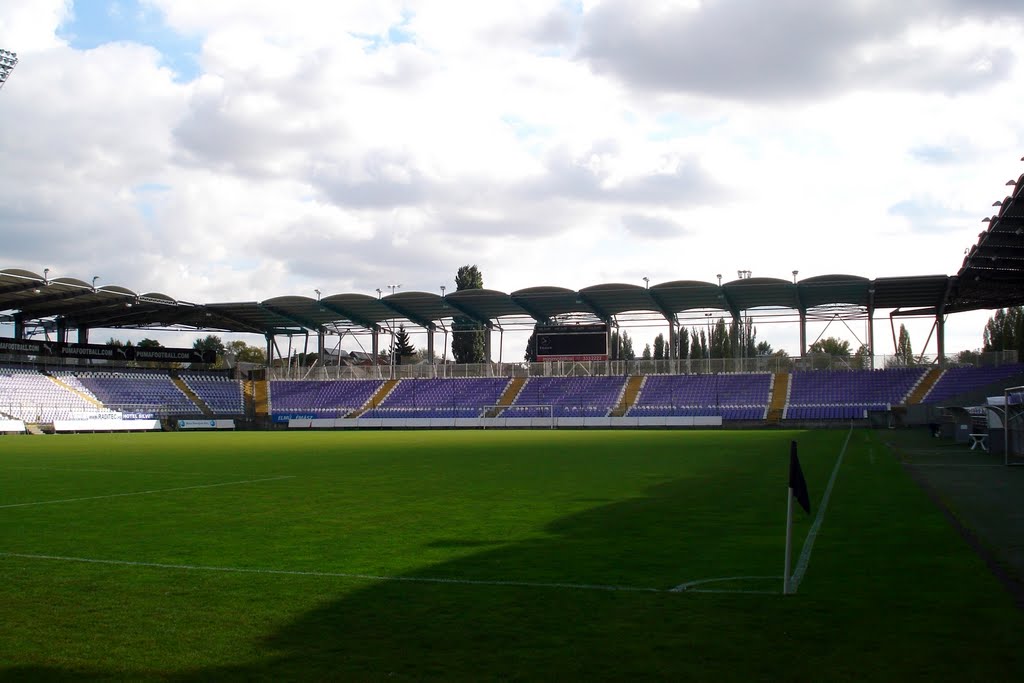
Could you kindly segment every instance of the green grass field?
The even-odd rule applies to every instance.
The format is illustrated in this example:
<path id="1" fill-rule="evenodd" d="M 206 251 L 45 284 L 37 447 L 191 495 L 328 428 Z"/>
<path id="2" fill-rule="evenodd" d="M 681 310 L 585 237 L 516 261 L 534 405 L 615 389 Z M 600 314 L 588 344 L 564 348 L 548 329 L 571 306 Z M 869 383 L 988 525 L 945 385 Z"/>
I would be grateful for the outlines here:
<path id="1" fill-rule="evenodd" d="M 797 439 L 816 514 L 848 432 L 516 431 L 83 435 L 0 438 L 0 671 L 5 678 L 453 680 L 1024 680 L 1024 617 L 978 559 L 902 470 L 874 432 L 853 431 L 797 595 L 780 595 L 789 440 Z M 815 519 L 796 511 L 794 562 Z M 692 591 L 672 592 L 680 584 L 730 577 L 765 577 L 695 583 Z"/>

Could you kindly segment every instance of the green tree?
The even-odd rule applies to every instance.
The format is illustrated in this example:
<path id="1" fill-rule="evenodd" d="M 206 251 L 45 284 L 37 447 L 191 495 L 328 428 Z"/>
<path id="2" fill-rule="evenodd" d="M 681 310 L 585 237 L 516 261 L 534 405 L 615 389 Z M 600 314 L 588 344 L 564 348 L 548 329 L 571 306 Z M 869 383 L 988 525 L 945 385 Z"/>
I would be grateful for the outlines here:
<path id="1" fill-rule="evenodd" d="M 755 355 L 760 356 L 769 356 L 773 355 L 773 349 L 770 343 L 766 341 L 761 341 L 756 344 L 755 349 Z"/>
<path id="2" fill-rule="evenodd" d="M 537 335 L 537 326 L 536 323 L 527 341 L 526 348 L 524 355 L 524 361 L 529 362 L 537 362 L 537 351 L 536 347 Z M 615 333 L 613 333 L 613 346 L 615 342 Z"/>
<path id="3" fill-rule="evenodd" d="M 455 316 L 452 325 L 453 335 L 451 346 L 454 359 L 456 363 L 479 363 L 486 362 L 485 355 L 485 329 L 483 325 L 463 316 Z M 463 265 L 457 272 L 455 279 L 456 291 L 484 288 L 482 274 L 476 265 Z"/>
<path id="4" fill-rule="evenodd" d="M 984 330 L 984 342 L 983 351 L 987 352 L 1000 351 L 1016 351 L 1024 354 L 1024 307 L 1018 306 L 999 310 L 988 321 Z"/>
<path id="5" fill-rule="evenodd" d="M 632 338 L 625 332 L 621 332 L 621 354 L 620 358 L 623 360 L 634 360 L 636 356 L 633 346 Z"/>
<path id="6" fill-rule="evenodd" d="M 851 354 L 851 347 L 848 341 L 839 339 L 834 337 L 829 337 L 812 343 L 808 350 L 813 354 L 824 354 L 834 357 L 845 358 L 849 358 Z"/>
<path id="7" fill-rule="evenodd" d="M 152 349 L 163 348 L 162 344 L 158 341 L 153 339 L 148 338 L 144 338 L 137 344 L 137 348 Z"/>
<path id="8" fill-rule="evenodd" d="M 264 350 L 260 347 L 248 345 L 245 341 L 239 340 L 234 340 L 226 343 L 226 356 L 234 358 L 234 363 L 249 363 L 265 365 L 266 361 L 266 355 Z"/>
<path id="9" fill-rule="evenodd" d="M 415 349 L 411 342 L 409 335 L 404 326 L 404 324 L 400 324 L 394 338 L 394 345 L 393 352 L 396 364 L 401 366 L 403 357 L 410 359 L 415 353 Z"/>
<path id="10" fill-rule="evenodd" d="M 650 344 L 645 344 L 642 356 L 642 360 L 651 360 L 652 356 L 652 352 Z"/>
<path id="11" fill-rule="evenodd" d="M 871 365 L 871 355 L 867 346 L 862 343 L 853 355 L 850 364 L 851 368 L 856 369 L 870 369 Z"/>
<path id="12" fill-rule="evenodd" d="M 666 356 L 666 345 L 664 335 L 660 333 L 654 338 L 653 349 L 653 360 L 663 360 Z"/>
<path id="13" fill-rule="evenodd" d="M 689 358 L 690 348 L 690 338 L 686 326 L 680 326 L 678 334 L 678 357 L 684 360 Z"/>
<path id="14" fill-rule="evenodd" d="M 193 349 L 200 351 L 213 351 L 216 355 L 216 360 L 214 366 L 220 368 L 225 367 L 224 355 L 226 350 L 223 341 L 219 336 L 210 334 L 201 339 L 194 340 Z"/>
<path id="15" fill-rule="evenodd" d="M 909 367 L 915 364 L 914 356 L 911 344 L 909 332 L 906 330 L 905 325 L 901 324 L 898 337 L 896 352 L 889 365 L 896 367 Z"/>
<path id="16" fill-rule="evenodd" d="M 974 366 L 979 364 L 981 357 L 980 353 L 975 350 L 964 350 L 957 353 L 955 357 L 955 361 L 957 364 Z"/>

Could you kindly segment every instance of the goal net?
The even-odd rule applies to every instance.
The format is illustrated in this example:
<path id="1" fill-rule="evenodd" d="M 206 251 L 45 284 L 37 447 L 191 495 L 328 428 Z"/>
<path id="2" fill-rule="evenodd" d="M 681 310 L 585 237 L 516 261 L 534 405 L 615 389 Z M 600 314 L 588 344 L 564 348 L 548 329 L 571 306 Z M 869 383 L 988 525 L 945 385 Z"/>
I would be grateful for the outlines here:
<path id="1" fill-rule="evenodd" d="M 527 426 L 535 428 L 544 428 L 553 429 L 556 425 L 554 414 L 554 406 L 550 404 L 532 404 L 528 405 L 518 405 L 504 406 L 496 405 L 486 406 L 482 416 L 486 418 L 492 418 L 514 420 L 506 426 Z"/>
<path id="2" fill-rule="evenodd" d="M 1024 386 L 1019 386 L 1004 389 L 1004 411 L 1005 464 L 1010 465 L 1024 465 Z"/>

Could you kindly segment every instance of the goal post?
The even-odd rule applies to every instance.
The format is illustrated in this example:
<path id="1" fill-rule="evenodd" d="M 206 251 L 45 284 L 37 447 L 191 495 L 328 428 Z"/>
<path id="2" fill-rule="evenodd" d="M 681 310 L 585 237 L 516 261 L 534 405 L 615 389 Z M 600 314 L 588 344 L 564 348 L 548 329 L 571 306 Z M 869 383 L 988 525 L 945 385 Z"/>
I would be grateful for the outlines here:
<path id="1" fill-rule="evenodd" d="M 1004 426 L 1004 461 L 1006 465 L 1024 465 L 1024 386 L 1004 388 L 1004 413 L 1003 418 Z"/>
<path id="2" fill-rule="evenodd" d="M 533 420 L 533 427 L 552 429 L 556 427 L 553 404 L 533 404 L 523 405 L 518 404 L 514 405 L 489 405 L 484 407 L 483 418 L 511 419 L 520 418 Z"/>

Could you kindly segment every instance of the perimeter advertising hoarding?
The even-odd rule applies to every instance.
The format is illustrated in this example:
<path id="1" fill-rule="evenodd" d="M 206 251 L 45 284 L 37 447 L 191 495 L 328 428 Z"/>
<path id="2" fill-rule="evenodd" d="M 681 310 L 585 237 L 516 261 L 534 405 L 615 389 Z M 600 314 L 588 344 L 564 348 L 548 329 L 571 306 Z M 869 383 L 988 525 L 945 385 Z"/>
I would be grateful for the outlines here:
<path id="1" fill-rule="evenodd" d="M 536 332 L 537 360 L 542 361 L 568 360 L 575 361 L 608 360 L 607 324 L 587 324 L 585 325 L 552 325 L 538 327 Z"/>
<path id="2" fill-rule="evenodd" d="M 137 361 L 199 363 L 212 364 L 216 362 L 216 355 L 215 351 L 184 348 L 141 348 L 134 346 L 112 346 L 92 344 L 65 343 L 41 340 L 0 338 L 0 353 L 27 355 L 48 358 L 69 358 L 114 361 Z"/>

